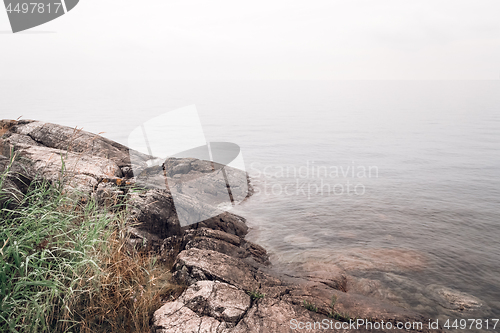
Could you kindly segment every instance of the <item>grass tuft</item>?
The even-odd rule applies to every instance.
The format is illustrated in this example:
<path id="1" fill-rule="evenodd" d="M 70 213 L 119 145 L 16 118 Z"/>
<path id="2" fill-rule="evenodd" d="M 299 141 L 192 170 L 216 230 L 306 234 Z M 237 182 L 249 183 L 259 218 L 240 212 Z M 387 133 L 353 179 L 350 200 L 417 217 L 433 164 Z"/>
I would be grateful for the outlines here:
<path id="1" fill-rule="evenodd" d="M 303 300 L 303 304 L 306 309 L 310 311 L 317 312 L 318 310 L 317 306 L 316 305 L 305 300 Z"/>
<path id="2" fill-rule="evenodd" d="M 330 308 L 331 308 L 328 314 L 329 317 L 334 318 L 335 318 L 335 313 L 336 315 L 335 309 L 335 305 L 337 301 L 337 296 L 335 295 L 333 295 L 331 299 Z"/>
<path id="3" fill-rule="evenodd" d="M 247 293 L 253 301 L 254 300 L 260 299 L 265 297 L 265 295 L 264 293 L 260 293 L 259 291 L 254 290 L 252 291 L 247 291 Z"/>

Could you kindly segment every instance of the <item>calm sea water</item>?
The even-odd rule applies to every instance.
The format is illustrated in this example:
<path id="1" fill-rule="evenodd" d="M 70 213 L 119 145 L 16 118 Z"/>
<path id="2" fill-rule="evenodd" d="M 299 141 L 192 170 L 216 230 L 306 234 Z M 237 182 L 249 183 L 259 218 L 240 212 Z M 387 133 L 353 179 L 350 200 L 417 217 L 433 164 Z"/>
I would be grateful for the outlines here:
<path id="1" fill-rule="evenodd" d="M 197 106 L 208 141 L 233 141 L 241 146 L 247 168 L 258 193 L 235 211 L 246 217 L 252 229 L 248 237 L 268 249 L 277 267 L 327 271 L 336 265 L 346 269 L 353 278 L 352 287 L 360 292 L 420 311 L 434 318 L 500 318 L 500 81 L 343 81 L 163 82 L 117 82 L 20 81 L 0 83 L 0 118 L 32 118 L 84 128 L 125 144 L 129 132 L 142 122 L 167 111 L 193 104 Z M 472 297 L 482 305 L 474 311 L 457 312 L 441 297 L 443 288 L 466 297 Z"/>

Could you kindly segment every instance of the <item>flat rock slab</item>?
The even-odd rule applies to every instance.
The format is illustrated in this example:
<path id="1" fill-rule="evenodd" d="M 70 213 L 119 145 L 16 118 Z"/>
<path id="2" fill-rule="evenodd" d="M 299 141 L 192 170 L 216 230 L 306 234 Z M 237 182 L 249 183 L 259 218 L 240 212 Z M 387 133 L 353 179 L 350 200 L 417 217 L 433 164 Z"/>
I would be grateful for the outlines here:
<path id="1" fill-rule="evenodd" d="M 176 301 L 167 303 L 155 312 L 153 318 L 153 325 L 152 332 L 158 333 L 169 332 L 201 332 L 220 333 L 226 329 L 234 326 L 248 310 L 251 304 L 251 299 L 246 293 L 233 286 L 217 281 L 198 281 L 187 289 Z"/>
<path id="2" fill-rule="evenodd" d="M 222 321 L 235 323 L 239 321 L 251 305 L 251 301 L 250 296 L 240 289 L 228 284 L 217 281 L 207 281 L 199 281 L 189 287 L 180 297 L 178 301 L 182 302 L 190 309 L 201 315 L 206 315 Z"/>
<path id="3" fill-rule="evenodd" d="M 112 161 L 104 158 L 73 153 L 70 153 L 57 149 L 38 146 L 28 146 L 17 149 L 17 152 L 20 156 L 22 161 L 31 165 L 39 177 L 54 183 L 60 181 L 63 183 L 66 190 L 78 190 L 85 194 L 90 194 L 102 179 L 114 178 L 118 178 L 122 176 L 122 170 Z"/>
<path id="4" fill-rule="evenodd" d="M 178 302 L 167 303 L 155 312 L 151 332 L 156 333 L 197 333 L 201 332 L 214 333 L 219 333 L 220 322 L 210 317 L 201 317 L 187 307 L 184 307 L 182 303 Z"/>
<path id="5" fill-rule="evenodd" d="M 199 280 L 216 280 L 231 284 L 245 290 L 255 290 L 259 288 L 259 282 L 255 277 L 256 269 L 239 259 L 225 254 L 210 250 L 202 250 L 195 248 L 182 251 L 178 256 L 174 267 L 176 271 L 173 276 L 177 281 L 189 285 Z"/>

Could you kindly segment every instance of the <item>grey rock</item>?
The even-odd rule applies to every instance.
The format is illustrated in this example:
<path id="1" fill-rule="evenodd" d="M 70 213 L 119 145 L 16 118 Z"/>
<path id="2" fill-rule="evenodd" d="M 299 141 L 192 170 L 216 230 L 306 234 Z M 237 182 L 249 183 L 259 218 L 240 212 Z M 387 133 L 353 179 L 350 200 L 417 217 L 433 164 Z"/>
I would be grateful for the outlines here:
<path id="1" fill-rule="evenodd" d="M 112 161 L 104 158 L 82 154 L 69 153 L 58 149 L 54 149 L 41 146 L 18 146 L 16 152 L 20 157 L 20 162 L 31 166 L 37 175 L 39 177 L 54 183 L 62 182 L 67 190 L 74 189 L 88 194 L 94 190 L 101 179 L 108 178 L 118 178 L 122 176 L 120 168 Z"/>
<path id="2" fill-rule="evenodd" d="M 235 323 L 238 322 L 249 308 L 251 304 L 250 296 L 243 291 L 231 285 L 217 281 L 198 281 L 187 289 L 180 297 L 178 301 L 182 302 L 189 308 L 198 314 L 212 317 L 220 321 Z"/>
<path id="3" fill-rule="evenodd" d="M 197 160 L 190 158 L 169 158 L 160 165 L 161 159 L 155 160 L 154 165 L 141 169 L 134 170 L 136 174 L 135 180 L 137 185 L 146 189 L 167 189 L 173 197 L 177 214 L 182 227 L 205 221 L 222 214 L 236 202 L 242 201 L 248 194 L 248 180 L 244 171 L 226 167 L 222 170 L 222 165 L 208 161 Z"/>
<path id="4" fill-rule="evenodd" d="M 144 193 L 130 193 L 128 202 L 130 214 L 127 222 L 134 225 L 137 229 L 143 230 L 160 238 L 166 238 L 172 236 L 177 236 L 181 234 L 180 225 L 176 213 L 172 197 L 168 191 L 164 190 L 150 190 Z"/>
<path id="5" fill-rule="evenodd" d="M 304 323 L 309 322 L 321 321 L 323 318 L 301 307 L 278 299 L 273 299 L 265 297 L 250 309 L 244 318 L 238 324 L 234 329 L 223 331 L 226 333 L 246 333 L 250 332 L 254 333 L 289 333 L 298 331 L 292 329 L 290 323 L 293 319 Z M 303 330 L 307 332 L 319 332 L 323 330 Z"/>
<path id="6" fill-rule="evenodd" d="M 256 269 L 241 260 L 228 255 L 210 250 L 203 250 L 192 248 L 191 249 L 182 251 L 178 256 L 174 266 L 176 271 L 173 276 L 175 280 L 186 285 L 190 285 L 201 279 L 196 272 L 202 272 L 209 280 L 215 280 L 231 284 L 245 290 L 256 290 L 259 286 L 259 282 L 254 275 Z"/>
<path id="7" fill-rule="evenodd" d="M 223 231 L 226 233 L 235 235 L 240 237 L 244 237 L 248 232 L 248 227 L 245 222 L 244 218 L 228 212 L 225 212 L 221 214 L 195 224 L 190 225 L 186 227 L 183 227 L 183 230 L 188 230 L 202 228 L 206 228 Z"/>
<path id="8" fill-rule="evenodd" d="M 137 157 L 133 159 L 146 162 L 150 157 L 130 149 L 118 143 L 95 134 L 90 133 L 83 130 L 60 125 L 30 120 L 22 120 L 12 124 L 10 131 L 14 133 L 23 135 L 29 137 L 43 146 L 76 153 L 83 153 L 89 156 L 94 156 L 108 159 L 114 162 L 121 168 L 126 167 L 130 167 L 130 153 Z"/>
<path id="9" fill-rule="evenodd" d="M 151 331 L 154 333 L 198 333 L 202 322 L 202 319 L 194 312 L 185 306 L 180 302 L 168 302 L 154 313 L 153 324 Z M 216 330 L 209 330 L 210 333 L 216 333 Z M 209 327 L 214 326 L 210 322 Z"/>
<path id="10" fill-rule="evenodd" d="M 200 228 L 202 229 L 187 230 L 185 235 L 186 241 L 185 249 L 195 248 L 203 250 L 210 250 L 218 252 L 241 259 L 245 259 L 249 258 L 257 263 L 265 265 L 270 265 L 269 258 L 267 251 L 258 245 L 244 240 L 243 238 L 218 230 L 214 230 L 206 228 Z"/>
<path id="11" fill-rule="evenodd" d="M 202 228 L 193 229 L 189 229 L 185 231 L 185 236 L 188 240 L 192 240 L 195 238 L 203 237 L 204 238 L 210 238 L 215 240 L 219 240 L 234 246 L 240 246 L 244 243 L 244 239 L 237 236 L 220 230 L 216 230 L 202 227 Z"/>
<path id="12" fill-rule="evenodd" d="M 14 151 L 16 146 L 44 146 L 39 143 L 35 141 L 30 137 L 25 135 L 21 135 L 14 133 L 10 133 L 5 134 L 3 139 L 2 146 L 0 150 L 6 156 L 10 155 L 10 151 L 14 149 Z"/>
<path id="13" fill-rule="evenodd" d="M 175 302 L 168 302 L 154 313 L 153 320 L 152 332 L 158 333 L 169 332 L 202 332 L 219 333 L 229 327 L 233 327 L 247 311 L 251 304 L 250 298 L 247 294 L 233 286 L 224 283 L 211 281 L 201 281 L 189 287 Z"/>

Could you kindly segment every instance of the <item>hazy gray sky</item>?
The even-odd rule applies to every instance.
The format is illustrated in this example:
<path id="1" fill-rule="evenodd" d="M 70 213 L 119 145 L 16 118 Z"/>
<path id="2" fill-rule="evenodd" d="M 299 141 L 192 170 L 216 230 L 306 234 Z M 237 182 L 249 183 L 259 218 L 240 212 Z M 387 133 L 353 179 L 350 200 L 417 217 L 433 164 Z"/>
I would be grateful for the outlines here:
<path id="1" fill-rule="evenodd" d="M 22 78 L 37 79 L 57 78 L 198 79 L 500 79 L 500 0 L 466 1 L 417 1 L 393 0 L 297 1 L 177 1 L 165 0 L 135 1 L 129 0 L 113 1 L 81 0 L 77 7 L 63 17 L 28 31 L 48 31 L 56 33 L 26 33 L 16 34 L 0 33 L 0 79 Z M 0 31 L 10 31 L 6 11 L 0 10 Z"/>

